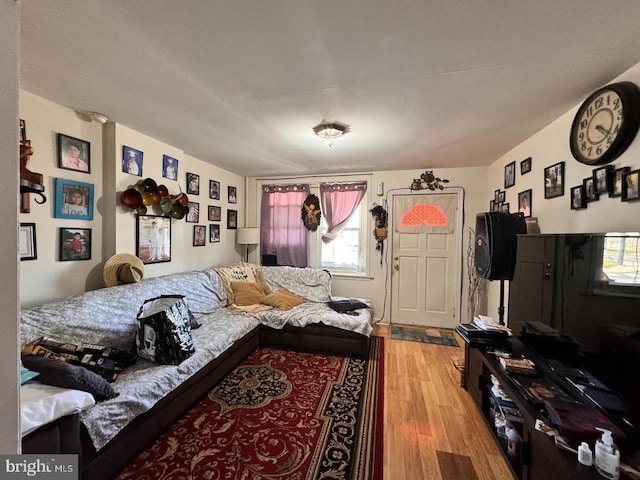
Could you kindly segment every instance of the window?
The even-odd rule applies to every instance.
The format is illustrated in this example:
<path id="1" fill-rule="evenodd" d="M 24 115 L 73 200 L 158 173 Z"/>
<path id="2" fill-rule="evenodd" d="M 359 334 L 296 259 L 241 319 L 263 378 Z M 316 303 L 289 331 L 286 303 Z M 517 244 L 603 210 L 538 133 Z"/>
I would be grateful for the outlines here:
<path id="1" fill-rule="evenodd" d="M 349 219 L 344 227 L 337 233 L 337 237 L 331 242 L 324 243 L 321 237 L 327 230 L 327 226 L 323 216 L 317 237 L 319 243 L 318 250 L 320 254 L 320 267 L 329 269 L 332 273 L 352 275 L 366 275 L 366 251 L 367 238 L 365 234 L 366 228 L 366 211 L 364 207 L 365 202 L 361 201 L 359 205 Z"/>
<path id="2" fill-rule="evenodd" d="M 636 233 L 624 233 L 622 234 L 607 234 L 605 239 L 602 257 L 602 270 L 607 280 L 608 286 L 637 286 L 640 282 L 640 234 Z"/>

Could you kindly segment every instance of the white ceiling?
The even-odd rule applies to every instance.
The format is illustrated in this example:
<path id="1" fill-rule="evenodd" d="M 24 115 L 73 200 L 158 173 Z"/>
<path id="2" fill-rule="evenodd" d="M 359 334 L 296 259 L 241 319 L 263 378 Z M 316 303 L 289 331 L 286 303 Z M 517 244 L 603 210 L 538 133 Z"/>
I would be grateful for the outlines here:
<path id="1" fill-rule="evenodd" d="M 189 155 L 245 176 L 311 174 L 487 165 L 582 101 L 590 93 L 640 61 L 640 3 L 636 0 L 387 0 L 223 0 L 21 0 L 22 20 L 21 53 L 21 88 L 76 110 L 101 112 L 112 120 L 184 150 Z M 321 120 L 344 122 L 351 131 L 329 148 L 311 130 Z"/>

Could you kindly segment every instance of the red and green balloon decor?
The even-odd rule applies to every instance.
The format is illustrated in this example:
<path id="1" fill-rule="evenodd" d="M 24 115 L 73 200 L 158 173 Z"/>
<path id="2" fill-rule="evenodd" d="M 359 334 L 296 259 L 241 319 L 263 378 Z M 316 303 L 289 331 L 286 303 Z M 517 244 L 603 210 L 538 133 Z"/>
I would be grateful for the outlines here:
<path id="1" fill-rule="evenodd" d="M 187 195 L 182 192 L 174 195 L 169 193 L 168 188 L 162 184 L 158 185 L 152 178 L 145 178 L 130 186 L 121 193 L 120 200 L 123 205 L 141 215 L 147 214 L 149 208 L 153 209 L 155 213 L 162 215 L 169 216 L 175 219 L 182 219 L 187 214 L 189 201 Z"/>

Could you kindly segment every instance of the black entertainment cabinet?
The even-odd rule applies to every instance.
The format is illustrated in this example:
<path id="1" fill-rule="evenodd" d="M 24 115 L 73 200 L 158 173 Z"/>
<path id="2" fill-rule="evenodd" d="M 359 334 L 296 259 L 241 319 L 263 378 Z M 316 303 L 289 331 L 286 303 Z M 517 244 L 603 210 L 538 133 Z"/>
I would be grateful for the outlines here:
<path id="1" fill-rule="evenodd" d="M 462 336 L 465 341 L 465 379 L 466 388 L 482 413 L 515 477 L 524 480 L 570 479 L 595 480 L 604 478 L 596 473 L 595 467 L 586 467 L 578 463 L 577 455 L 557 447 L 552 437 L 535 429 L 536 419 L 540 418 L 539 410 L 526 399 L 512 382 L 500 364 L 498 357 L 486 352 L 487 348 L 503 346 L 510 349 L 514 358 L 523 355 L 537 363 L 541 360 L 519 340 L 513 337 L 499 342 L 488 340 L 484 338 L 470 338 Z M 501 388 L 510 398 L 522 420 L 510 422 L 517 433 L 517 441 L 507 439 L 497 433 L 494 418 L 494 411 L 501 408 L 500 399 L 493 395 L 491 374 L 497 379 Z"/>

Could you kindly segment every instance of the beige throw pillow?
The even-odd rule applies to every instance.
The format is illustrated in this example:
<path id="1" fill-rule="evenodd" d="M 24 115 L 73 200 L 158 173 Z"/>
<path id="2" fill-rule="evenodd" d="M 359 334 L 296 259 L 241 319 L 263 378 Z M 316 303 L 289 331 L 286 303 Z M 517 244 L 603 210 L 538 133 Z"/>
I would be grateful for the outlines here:
<path id="1" fill-rule="evenodd" d="M 267 295 L 263 298 L 261 303 L 275 307 L 284 310 L 289 310 L 296 306 L 304 303 L 304 299 L 301 297 L 283 288 L 279 288 L 274 292 Z"/>
<path id="2" fill-rule="evenodd" d="M 243 306 L 259 304 L 261 303 L 265 296 L 256 283 L 232 281 L 231 286 L 234 296 L 235 304 L 239 306 Z"/>
<path id="3" fill-rule="evenodd" d="M 244 263 L 240 263 L 227 267 L 213 268 L 220 275 L 228 300 L 227 305 L 235 303 L 235 295 L 231 286 L 231 282 L 238 282 L 253 283 L 257 285 L 260 291 L 262 291 L 265 295 L 271 292 L 263 278 L 261 269 L 259 265 Z"/>

